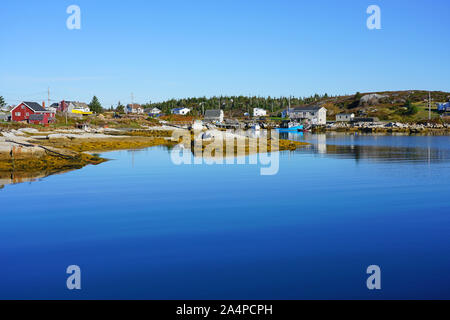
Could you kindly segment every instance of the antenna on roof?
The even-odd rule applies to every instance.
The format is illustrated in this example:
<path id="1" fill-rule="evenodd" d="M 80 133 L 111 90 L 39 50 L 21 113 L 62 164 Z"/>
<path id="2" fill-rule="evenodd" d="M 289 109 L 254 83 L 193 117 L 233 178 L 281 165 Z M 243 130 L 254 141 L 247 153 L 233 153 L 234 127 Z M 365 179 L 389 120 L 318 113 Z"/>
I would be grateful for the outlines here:
<path id="1" fill-rule="evenodd" d="M 48 87 L 48 103 L 47 108 L 51 107 L 50 106 L 50 87 Z"/>

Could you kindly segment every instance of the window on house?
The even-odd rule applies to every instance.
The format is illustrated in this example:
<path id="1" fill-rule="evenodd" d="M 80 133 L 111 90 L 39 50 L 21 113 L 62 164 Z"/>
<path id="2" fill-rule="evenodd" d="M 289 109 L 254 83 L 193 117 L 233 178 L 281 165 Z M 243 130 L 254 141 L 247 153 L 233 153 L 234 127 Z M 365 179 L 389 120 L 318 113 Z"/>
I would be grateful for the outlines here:
<path id="1" fill-rule="evenodd" d="M 27 118 L 29 115 L 29 113 L 26 113 Z"/>
<path id="2" fill-rule="evenodd" d="M 20 112 L 16 112 L 15 115 L 17 116 L 21 116 L 21 113 Z"/>
<path id="3" fill-rule="evenodd" d="M 22 104 L 21 109 L 25 109 L 25 108 Z"/>

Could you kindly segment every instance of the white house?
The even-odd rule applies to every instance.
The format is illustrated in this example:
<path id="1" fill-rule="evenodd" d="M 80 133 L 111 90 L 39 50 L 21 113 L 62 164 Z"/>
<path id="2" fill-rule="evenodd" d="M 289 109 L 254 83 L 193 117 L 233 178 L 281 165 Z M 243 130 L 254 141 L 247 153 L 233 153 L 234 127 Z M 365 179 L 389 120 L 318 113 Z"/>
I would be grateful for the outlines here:
<path id="1" fill-rule="evenodd" d="M 218 110 L 206 110 L 204 117 L 204 120 L 212 122 L 213 121 L 223 122 L 224 118 L 224 111 L 222 110 L 216 109 Z"/>
<path id="2" fill-rule="evenodd" d="M 185 115 L 189 114 L 191 110 L 188 108 L 174 108 L 176 109 L 172 109 L 171 112 L 172 114 L 181 115 Z"/>
<path id="3" fill-rule="evenodd" d="M 128 104 L 125 108 L 125 113 L 139 114 L 143 114 L 144 112 L 144 110 L 140 104 Z"/>
<path id="4" fill-rule="evenodd" d="M 151 110 L 146 110 L 149 116 L 157 116 L 161 114 L 161 110 L 155 107 L 156 108 L 149 109 Z"/>
<path id="5" fill-rule="evenodd" d="M 267 116 L 267 111 L 264 109 L 258 108 L 254 108 L 253 111 L 253 116 L 256 117 L 262 117 Z"/>
<path id="6" fill-rule="evenodd" d="M 336 115 L 336 121 L 339 122 L 348 122 L 352 121 L 355 117 L 355 114 L 353 113 L 344 113 Z"/>
<path id="7" fill-rule="evenodd" d="M 77 118 L 81 118 L 85 116 L 88 116 L 93 114 L 93 112 L 91 112 L 90 108 L 86 103 L 73 101 L 62 101 L 59 107 L 57 107 L 53 105 L 50 107 L 66 112 L 69 117 Z"/>
<path id="8" fill-rule="evenodd" d="M 298 120 L 310 124 L 325 125 L 326 121 L 327 109 L 323 107 L 319 106 L 309 106 L 305 107 L 296 107 L 288 110 L 289 118 L 294 120 Z"/>

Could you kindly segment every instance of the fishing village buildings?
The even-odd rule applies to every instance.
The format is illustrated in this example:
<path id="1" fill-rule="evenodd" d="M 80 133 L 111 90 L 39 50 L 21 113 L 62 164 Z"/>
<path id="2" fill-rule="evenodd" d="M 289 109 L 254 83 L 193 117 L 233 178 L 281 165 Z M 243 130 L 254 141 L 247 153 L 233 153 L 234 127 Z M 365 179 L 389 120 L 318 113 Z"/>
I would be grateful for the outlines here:
<path id="1" fill-rule="evenodd" d="M 93 114 L 87 104 L 83 102 L 71 101 L 63 101 L 65 100 L 61 101 L 62 102 L 52 104 L 50 107 L 56 109 L 58 113 L 59 112 L 66 114 L 70 117 L 77 118 L 82 118 Z"/>
<path id="2" fill-rule="evenodd" d="M 128 104 L 125 108 L 125 113 L 130 114 L 143 114 L 144 112 L 144 110 L 140 104 Z"/>
<path id="3" fill-rule="evenodd" d="M 327 120 L 327 109 L 321 106 L 307 106 L 303 107 L 296 107 L 289 109 L 284 112 L 284 117 L 289 117 L 290 119 L 314 125 L 325 125 Z"/>
<path id="4" fill-rule="evenodd" d="M 35 102 L 22 102 L 11 109 L 11 121 L 18 122 L 24 122 L 34 124 L 38 124 L 47 125 L 52 122 L 54 122 L 56 114 L 53 112 L 45 108 L 45 104 L 41 105 Z"/>
<path id="5" fill-rule="evenodd" d="M 263 117 L 267 116 L 267 110 L 260 108 L 254 108 L 253 111 L 253 116 L 256 117 Z"/>

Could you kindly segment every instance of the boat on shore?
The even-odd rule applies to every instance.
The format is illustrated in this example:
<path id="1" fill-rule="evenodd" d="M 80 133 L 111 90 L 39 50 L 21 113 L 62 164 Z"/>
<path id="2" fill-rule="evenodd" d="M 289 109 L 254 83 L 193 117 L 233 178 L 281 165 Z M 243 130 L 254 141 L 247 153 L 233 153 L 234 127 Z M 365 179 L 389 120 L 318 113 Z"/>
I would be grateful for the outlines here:
<path id="1" fill-rule="evenodd" d="M 304 127 L 302 124 L 292 121 L 283 121 L 278 129 L 278 131 L 283 132 L 302 132 L 304 131 Z"/>

